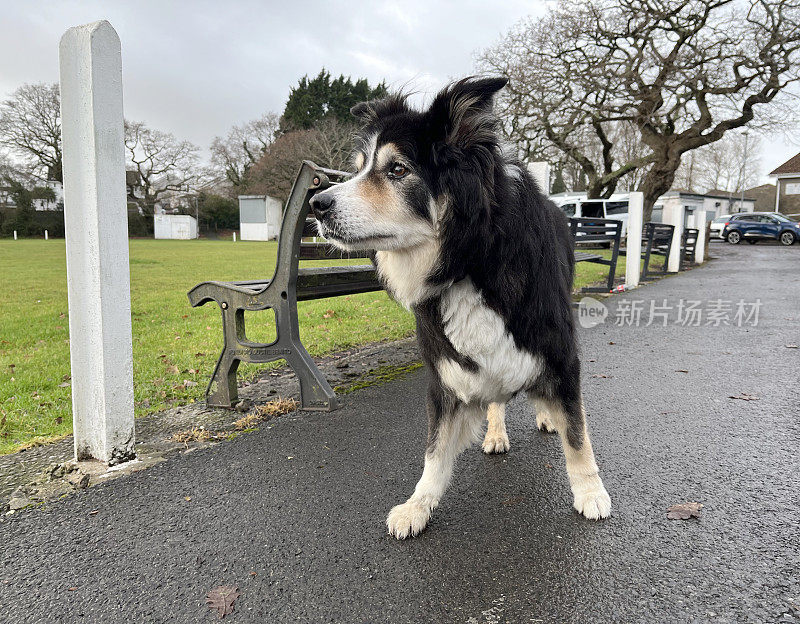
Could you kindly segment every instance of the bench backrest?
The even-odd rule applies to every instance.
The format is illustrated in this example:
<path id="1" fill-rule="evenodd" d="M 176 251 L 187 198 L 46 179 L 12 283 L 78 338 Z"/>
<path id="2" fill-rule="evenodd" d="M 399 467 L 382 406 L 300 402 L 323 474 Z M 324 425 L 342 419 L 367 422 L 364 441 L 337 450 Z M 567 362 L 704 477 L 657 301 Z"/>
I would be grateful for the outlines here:
<path id="1" fill-rule="evenodd" d="M 350 173 L 320 167 L 310 161 L 303 161 L 285 207 L 280 233 L 275 276 L 286 275 L 290 284 L 297 284 L 300 261 L 348 258 L 367 258 L 372 256 L 369 250 L 354 252 L 343 252 L 326 242 L 304 242 L 303 238 L 319 237 L 315 221 L 308 218 L 310 210 L 309 200 L 316 193 L 344 181 L 350 177 Z M 346 280 L 346 267 L 331 267 L 329 272 L 323 269 L 314 270 L 313 282 L 316 288 L 325 287 L 326 296 L 336 296 L 339 284 Z M 372 285 L 364 284 L 364 266 L 357 277 L 362 283 L 362 292 L 373 286 L 370 290 L 381 290 L 376 278 Z M 344 294 L 352 290 L 343 286 L 339 289 Z M 330 284 L 326 286 L 326 276 L 330 273 Z"/>
<path id="2" fill-rule="evenodd" d="M 569 219 L 570 228 L 573 238 L 576 243 L 608 242 L 619 241 L 621 237 L 622 227 L 622 221 L 609 219 L 589 218 L 580 218 L 574 217 Z"/>

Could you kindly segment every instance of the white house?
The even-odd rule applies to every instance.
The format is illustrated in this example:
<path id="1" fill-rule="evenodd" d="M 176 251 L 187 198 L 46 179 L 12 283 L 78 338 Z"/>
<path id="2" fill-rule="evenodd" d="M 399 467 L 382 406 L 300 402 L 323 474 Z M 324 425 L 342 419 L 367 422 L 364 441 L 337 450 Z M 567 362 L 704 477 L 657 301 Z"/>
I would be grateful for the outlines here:
<path id="1" fill-rule="evenodd" d="M 283 206 L 280 200 L 266 195 L 243 195 L 238 197 L 240 212 L 240 240 L 256 240 L 261 241 L 274 240 L 279 237 L 282 218 Z"/>

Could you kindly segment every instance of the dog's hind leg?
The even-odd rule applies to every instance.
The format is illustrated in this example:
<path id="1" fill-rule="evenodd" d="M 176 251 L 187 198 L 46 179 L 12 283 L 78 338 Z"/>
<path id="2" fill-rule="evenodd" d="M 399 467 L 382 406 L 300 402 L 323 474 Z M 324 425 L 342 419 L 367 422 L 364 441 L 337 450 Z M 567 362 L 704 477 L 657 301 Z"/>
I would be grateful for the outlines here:
<path id="1" fill-rule="evenodd" d="M 555 433 L 557 430 L 551 418 L 545 403 L 543 401 L 536 399 L 532 399 L 532 403 L 534 407 L 536 415 L 536 426 L 540 431 L 548 433 Z"/>
<path id="2" fill-rule="evenodd" d="M 429 425 L 428 444 L 423 473 L 412 495 L 405 503 L 395 506 L 388 515 L 386 522 L 389 533 L 398 539 L 402 539 L 419 534 L 426 526 L 430 518 L 432 510 L 436 508 L 449 483 L 457 456 L 466 448 L 479 439 L 484 412 L 477 406 L 456 405 L 454 400 L 440 394 L 429 399 Z"/>
<path id="3" fill-rule="evenodd" d="M 487 418 L 488 424 L 486 433 L 482 444 L 483 452 L 487 454 L 504 453 L 510 449 L 510 445 L 506 430 L 505 421 L 505 404 L 495 403 L 490 403 L 487 412 Z"/>
<path id="4" fill-rule="evenodd" d="M 561 438 L 566 461 L 566 467 L 574 499 L 574 508 L 587 518 L 595 520 L 610 516 L 611 501 L 600 477 L 590 441 L 582 399 L 578 397 L 572 400 L 555 399 L 543 401 L 551 420 Z"/>

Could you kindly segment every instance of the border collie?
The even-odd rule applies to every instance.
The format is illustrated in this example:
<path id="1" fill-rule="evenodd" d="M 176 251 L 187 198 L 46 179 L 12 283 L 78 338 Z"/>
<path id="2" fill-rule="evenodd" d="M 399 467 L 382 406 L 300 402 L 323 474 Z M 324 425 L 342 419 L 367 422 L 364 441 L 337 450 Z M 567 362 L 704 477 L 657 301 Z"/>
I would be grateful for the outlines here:
<path id="1" fill-rule="evenodd" d="M 415 313 L 420 351 L 431 373 L 427 401 L 429 433 L 423 473 L 410 499 L 391 510 L 386 521 L 389 532 L 400 540 L 422 532 L 448 485 L 457 456 L 480 437 L 484 416 L 489 419 L 482 449 L 491 454 L 509 450 L 504 418 L 505 403 L 522 391 L 534 402 L 539 429 L 556 430 L 561 436 L 576 511 L 593 520 L 609 516 L 611 503 L 600 477 L 588 434 L 580 387 L 580 366 L 577 352 L 571 298 L 574 268 L 573 247 L 565 216 L 541 192 L 523 164 L 502 154 L 492 97 L 507 83 L 504 78 L 470 77 L 442 89 L 425 112 L 412 109 L 402 95 L 356 105 L 351 112 L 362 122 L 354 153 L 355 177 L 315 195 L 310 202 L 321 235 L 344 250 L 375 249 L 377 270 L 390 295 Z"/>

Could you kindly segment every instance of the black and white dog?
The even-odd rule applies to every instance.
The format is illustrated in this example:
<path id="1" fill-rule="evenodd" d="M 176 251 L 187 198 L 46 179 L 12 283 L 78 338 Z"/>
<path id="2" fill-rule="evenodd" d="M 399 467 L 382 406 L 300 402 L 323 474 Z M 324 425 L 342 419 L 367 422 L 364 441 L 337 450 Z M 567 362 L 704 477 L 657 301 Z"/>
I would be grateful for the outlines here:
<path id="1" fill-rule="evenodd" d="M 506 84 L 505 78 L 470 78 L 455 82 L 438 94 L 427 111 L 412 110 L 402 95 L 357 105 L 352 112 L 363 123 L 355 152 L 356 176 L 317 195 L 310 201 L 321 235 L 345 250 L 375 248 L 378 271 L 390 295 L 415 313 L 420 349 L 430 372 L 428 402 L 429 433 L 423 473 L 410 499 L 392 509 L 386 521 L 390 533 L 400 539 L 422 532 L 448 485 L 457 455 L 480 437 L 484 415 L 488 413 L 488 427 L 483 446 L 485 452 L 506 452 L 509 446 L 504 419 L 504 404 L 522 390 L 535 402 L 539 427 L 558 431 L 561 437 L 576 510 L 591 520 L 609 516 L 611 502 L 600 478 L 588 434 L 580 387 L 580 370 L 571 305 L 574 265 L 572 244 L 565 216 L 540 191 L 523 165 L 502 155 L 492 104 L 494 94 Z"/>

